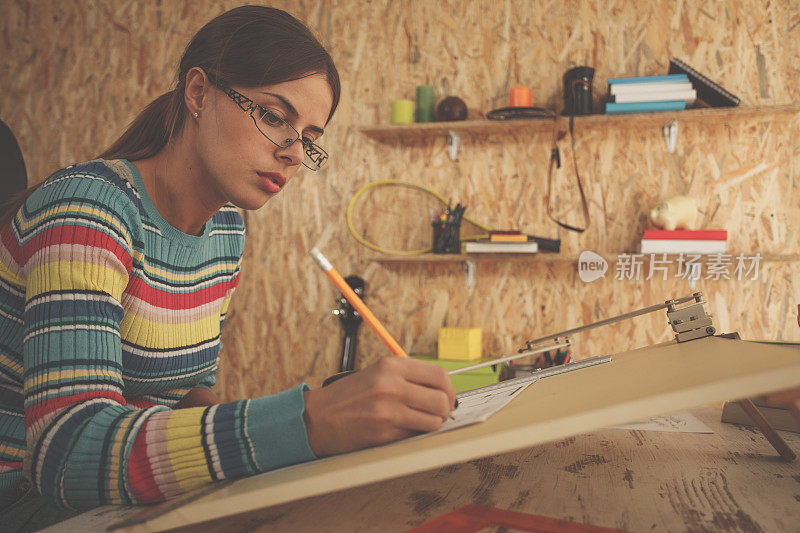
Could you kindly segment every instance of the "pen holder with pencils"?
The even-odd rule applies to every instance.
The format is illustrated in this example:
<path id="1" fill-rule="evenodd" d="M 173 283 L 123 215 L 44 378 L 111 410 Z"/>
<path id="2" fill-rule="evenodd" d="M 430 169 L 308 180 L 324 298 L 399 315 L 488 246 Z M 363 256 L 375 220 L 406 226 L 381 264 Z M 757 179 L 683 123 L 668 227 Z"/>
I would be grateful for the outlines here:
<path id="1" fill-rule="evenodd" d="M 461 252 L 460 233 L 460 225 L 465 207 L 459 204 L 454 208 L 449 207 L 443 211 L 437 214 L 432 214 L 433 239 L 432 248 L 433 253 L 452 253 L 457 254 Z"/>

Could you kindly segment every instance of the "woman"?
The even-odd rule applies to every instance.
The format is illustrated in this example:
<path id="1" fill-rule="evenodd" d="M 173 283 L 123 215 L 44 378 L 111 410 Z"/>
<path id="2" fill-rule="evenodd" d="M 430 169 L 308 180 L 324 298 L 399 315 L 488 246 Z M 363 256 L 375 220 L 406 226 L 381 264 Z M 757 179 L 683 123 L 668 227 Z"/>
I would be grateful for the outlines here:
<path id="1" fill-rule="evenodd" d="M 216 480 L 246 476 L 321 457 L 383 443 L 438 428 L 453 407 L 455 396 L 446 372 L 435 366 L 392 356 L 322 389 L 311 390 L 303 384 L 276 395 L 218 405 L 213 392 L 221 326 L 238 279 L 244 243 L 244 223 L 235 208 L 258 209 L 285 186 L 302 164 L 315 171 L 327 161 L 320 139 L 339 102 L 339 77 L 330 56 L 304 25 L 283 11 L 247 5 L 224 13 L 204 26 L 190 42 L 179 65 L 176 89 L 154 100 L 100 159 L 57 171 L 12 210 L 0 228 L 0 486 L 7 508 L 0 520 L 20 509 L 20 486 L 26 480 L 49 501 L 74 510 L 105 504 L 157 502 Z"/>

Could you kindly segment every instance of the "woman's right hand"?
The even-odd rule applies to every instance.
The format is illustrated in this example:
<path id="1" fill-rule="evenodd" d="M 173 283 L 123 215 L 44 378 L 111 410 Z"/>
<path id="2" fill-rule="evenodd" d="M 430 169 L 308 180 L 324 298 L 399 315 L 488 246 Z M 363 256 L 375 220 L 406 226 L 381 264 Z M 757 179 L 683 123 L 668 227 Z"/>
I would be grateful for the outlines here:
<path id="1" fill-rule="evenodd" d="M 306 424 L 309 444 L 316 455 L 320 457 L 347 452 L 390 442 L 419 433 L 437 430 L 454 408 L 456 396 L 447 371 L 436 365 L 402 357 L 387 356 L 370 366 L 334 382 L 323 388 L 306 391 L 304 419 Z"/>

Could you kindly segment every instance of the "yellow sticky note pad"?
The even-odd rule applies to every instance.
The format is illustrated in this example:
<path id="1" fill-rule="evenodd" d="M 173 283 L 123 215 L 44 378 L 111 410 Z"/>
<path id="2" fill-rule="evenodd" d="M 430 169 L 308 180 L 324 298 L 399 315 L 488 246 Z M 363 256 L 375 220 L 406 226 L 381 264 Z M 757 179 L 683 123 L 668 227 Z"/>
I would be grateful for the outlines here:
<path id="1" fill-rule="evenodd" d="M 438 342 L 438 358 L 446 360 L 472 361 L 482 358 L 482 332 L 481 328 L 469 328 L 447 327 L 439 329 Z"/>

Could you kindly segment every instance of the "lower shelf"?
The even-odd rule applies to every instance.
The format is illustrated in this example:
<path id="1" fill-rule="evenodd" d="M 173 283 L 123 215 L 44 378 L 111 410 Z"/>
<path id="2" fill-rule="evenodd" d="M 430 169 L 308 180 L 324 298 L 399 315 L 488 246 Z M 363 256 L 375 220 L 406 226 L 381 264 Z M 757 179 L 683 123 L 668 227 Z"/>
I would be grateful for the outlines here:
<path id="1" fill-rule="evenodd" d="M 517 261 L 555 263 L 561 262 L 572 263 L 578 263 L 579 256 L 574 254 L 558 254 L 543 252 L 537 253 L 485 253 L 463 254 L 426 254 L 398 256 L 386 255 L 369 257 L 369 261 L 388 265 L 397 264 L 441 263 L 492 262 Z M 608 262 L 617 261 L 620 256 L 636 256 L 643 261 L 649 261 L 653 255 L 658 261 L 663 258 L 664 254 L 634 254 L 628 252 L 598 254 Z M 800 254 L 761 254 L 761 261 L 778 262 L 793 262 L 800 261 Z M 754 258 L 756 253 L 733 252 L 724 254 L 735 262 L 737 257 L 741 254 L 746 258 Z M 701 255 L 700 262 L 705 263 L 715 261 L 715 255 Z M 676 260 L 681 254 L 666 254 L 668 260 Z"/>

